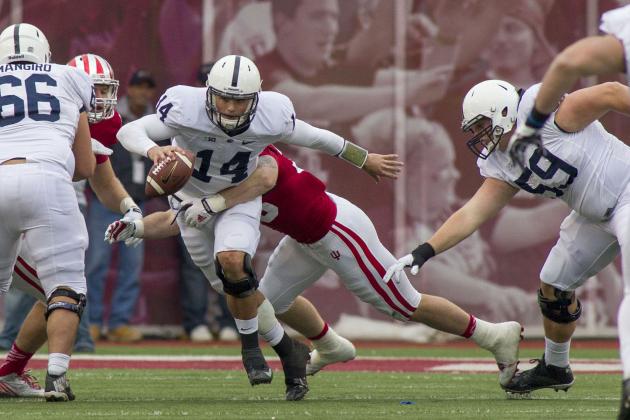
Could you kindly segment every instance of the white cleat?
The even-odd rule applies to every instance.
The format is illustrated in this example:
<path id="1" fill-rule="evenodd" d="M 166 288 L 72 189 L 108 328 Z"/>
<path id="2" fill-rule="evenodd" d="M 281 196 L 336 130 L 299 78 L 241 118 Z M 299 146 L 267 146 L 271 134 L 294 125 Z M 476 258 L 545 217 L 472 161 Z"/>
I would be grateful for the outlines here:
<path id="1" fill-rule="evenodd" d="M 493 353 L 499 369 L 499 382 L 502 387 L 508 384 L 517 370 L 519 351 L 519 344 L 522 339 L 523 327 L 517 322 L 512 321 L 495 324 L 495 337 L 494 344 L 488 349 Z"/>
<path id="2" fill-rule="evenodd" d="M 36 378 L 30 374 L 30 371 L 25 371 L 21 374 L 12 373 L 4 376 L 0 376 L 0 398 L 44 398 L 44 390 L 39 385 Z"/>
<path id="3" fill-rule="evenodd" d="M 335 363 L 346 362 L 352 360 L 356 357 L 356 350 L 354 345 L 347 339 L 339 336 L 337 340 L 337 344 L 335 348 L 329 351 L 320 351 L 316 349 L 310 353 L 310 361 L 306 366 L 306 375 L 313 375 L 318 372 L 326 366 Z"/>

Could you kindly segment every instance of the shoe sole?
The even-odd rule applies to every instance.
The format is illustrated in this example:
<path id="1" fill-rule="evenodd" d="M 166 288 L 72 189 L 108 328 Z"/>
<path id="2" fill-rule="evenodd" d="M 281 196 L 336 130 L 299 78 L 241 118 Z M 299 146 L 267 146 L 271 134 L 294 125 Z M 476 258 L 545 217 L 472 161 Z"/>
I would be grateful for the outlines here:
<path id="1" fill-rule="evenodd" d="M 43 393 L 47 402 L 65 402 L 70 401 L 70 399 L 66 393 L 53 391 Z"/>
<path id="2" fill-rule="evenodd" d="M 309 362 L 307 365 L 307 373 L 306 371 L 307 376 L 313 376 L 327 366 L 337 363 L 346 363 L 355 359 L 356 357 L 356 350 L 353 345 L 353 353 L 350 357 L 337 360 L 327 363 L 320 367 L 315 370 L 312 368 L 313 364 Z M 318 350 L 313 350 L 309 355 L 311 362 L 313 359 L 313 353 Z"/>
<path id="3" fill-rule="evenodd" d="M 516 360 L 513 364 L 505 365 L 498 364 L 499 370 L 499 383 L 502 388 L 509 383 L 516 373 L 518 369 L 518 365 L 519 361 L 518 358 L 520 342 L 524 339 L 524 327 L 518 323 L 520 329 L 519 334 L 519 339 L 517 343 L 516 352 Z"/>
<path id="4" fill-rule="evenodd" d="M 255 373 L 256 374 L 251 376 L 248 372 L 248 378 L 251 386 L 254 386 L 264 384 L 271 384 L 273 377 L 273 372 L 270 367 L 267 371 L 259 371 Z"/>
<path id="5" fill-rule="evenodd" d="M 289 392 L 286 393 L 285 401 L 296 401 L 303 400 L 306 395 L 309 391 L 309 387 L 302 387 L 302 386 L 298 388 L 300 388 L 300 392 L 295 395 L 291 397 L 289 397 Z M 298 387 L 294 388 L 297 389 L 297 388 Z"/>
<path id="6" fill-rule="evenodd" d="M 552 389 L 557 392 L 561 390 L 567 392 L 571 388 L 575 381 L 570 382 L 572 383 L 565 384 L 551 385 L 545 386 L 533 387 L 527 390 L 514 390 L 503 388 L 506 393 L 511 394 L 521 395 L 526 394 L 531 394 L 531 392 L 536 391 L 542 389 Z"/>

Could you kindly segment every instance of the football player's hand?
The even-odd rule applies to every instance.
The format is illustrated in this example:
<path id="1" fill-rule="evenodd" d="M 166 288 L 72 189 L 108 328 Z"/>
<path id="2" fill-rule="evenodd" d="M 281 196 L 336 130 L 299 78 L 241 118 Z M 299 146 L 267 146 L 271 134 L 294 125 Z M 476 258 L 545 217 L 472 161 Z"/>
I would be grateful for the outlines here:
<path id="1" fill-rule="evenodd" d="M 135 246 L 142 241 L 144 230 L 144 224 L 142 219 L 130 220 L 121 219 L 110 224 L 105 233 L 105 241 L 111 244 L 118 242 L 125 241 L 126 246 Z"/>
<path id="2" fill-rule="evenodd" d="M 112 154 L 113 150 L 105 146 L 97 140 L 93 138 L 91 138 L 91 146 L 92 152 L 96 155 L 104 155 L 108 156 Z"/>
<path id="3" fill-rule="evenodd" d="M 377 182 L 379 182 L 381 177 L 385 177 L 395 179 L 397 178 L 404 165 L 401 161 L 398 160 L 398 155 L 392 154 L 388 155 L 384 155 L 372 153 L 369 153 L 362 169 L 368 173 Z"/>
<path id="4" fill-rule="evenodd" d="M 184 219 L 187 226 L 196 228 L 200 228 L 209 222 L 216 213 L 211 207 L 206 196 L 200 199 L 186 200 L 181 203 L 181 209 L 185 208 Z"/>
<path id="5" fill-rule="evenodd" d="M 177 146 L 173 146 L 169 145 L 170 146 L 155 146 L 151 148 L 147 152 L 147 157 L 155 164 L 167 158 L 168 157 L 175 158 L 174 152 L 178 152 L 183 153 L 185 150 Z"/>
<path id="6" fill-rule="evenodd" d="M 526 164 L 526 152 L 529 146 L 533 145 L 544 152 L 544 149 L 541 136 L 539 130 L 524 124 L 518 126 L 515 132 L 510 139 L 506 150 L 512 161 L 517 164 L 522 168 L 524 168 Z"/>
<path id="7" fill-rule="evenodd" d="M 404 270 L 405 267 L 411 267 L 410 271 L 412 275 L 416 275 L 423 264 L 435 255 L 435 250 L 428 242 L 424 242 L 414 249 L 411 253 L 401 257 L 398 261 L 388 268 L 383 279 L 385 282 L 389 282 L 395 275 L 397 281 L 400 272 Z"/>
<path id="8" fill-rule="evenodd" d="M 133 206 L 125 212 L 121 221 L 126 223 L 137 221 L 141 221 L 142 217 L 143 217 L 141 209 L 137 206 Z M 126 238 L 125 243 L 127 246 L 131 246 L 135 247 L 141 243 L 143 239 L 140 237 L 135 237 Z"/>

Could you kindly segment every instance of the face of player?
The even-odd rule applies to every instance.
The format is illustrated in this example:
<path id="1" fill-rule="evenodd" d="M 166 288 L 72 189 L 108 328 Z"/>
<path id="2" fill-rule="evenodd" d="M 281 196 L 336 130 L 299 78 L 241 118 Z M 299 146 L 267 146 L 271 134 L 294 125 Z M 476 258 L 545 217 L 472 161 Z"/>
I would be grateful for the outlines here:
<path id="1" fill-rule="evenodd" d="M 316 68 L 320 67 L 331 55 L 338 30 L 339 9 L 337 0 L 321 0 L 315 1 L 303 0 L 296 10 L 295 15 L 292 19 L 287 18 L 279 31 L 279 37 L 289 36 L 286 40 L 292 45 L 287 45 L 285 50 L 293 55 L 293 59 Z"/>
<path id="2" fill-rule="evenodd" d="M 115 99 L 114 87 L 110 85 L 103 85 L 95 84 L 94 87 L 95 97 L 98 99 Z M 96 101 L 96 111 L 101 112 L 103 111 L 103 106 L 101 101 Z"/>
<path id="3" fill-rule="evenodd" d="M 214 97 L 215 102 L 215 106 L 218 112 L 222 114 L 222 118 L 227 119 L 237 120 L 246 113 L 249 109 L 251 105 L 252 101 L 251 99 L 236 99 L 223 97 L 216 95 Z"/>
<path id="4" fill-rule="evenodd" d="M 536 40 L 533 30 L 524 22 L 515 18 L 508 16 L 504 16 L 501 21 L 497 35 L 487 50 L 487 59 L 491 67 L 495 69 L 499 69 L 503 71 L 516 71 L 520 67 L 529 63 L 534 51 Z"/>

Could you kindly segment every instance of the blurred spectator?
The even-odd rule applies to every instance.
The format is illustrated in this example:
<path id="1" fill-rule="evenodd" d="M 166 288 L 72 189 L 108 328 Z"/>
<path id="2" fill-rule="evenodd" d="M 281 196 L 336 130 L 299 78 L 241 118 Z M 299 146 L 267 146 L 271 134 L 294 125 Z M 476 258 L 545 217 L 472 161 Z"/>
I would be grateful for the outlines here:
<path id="1" fill-rule="evenodd" d="M 238 338 L 233 319 L 228 310 L 224 296 L 220 295 L 213 289 L 209 287 L 209 283 L 202 271 L 194 264 L 180 236 L 177 236 L 181 254 L 180 276 L 181 282 L 180 293 L 184 329 L 191 341 L 200 342 L 210 341 L 213 333 L 220 339 L 233 340 Z M 207 75 L 214 63 L 204 63 L 198 68 L 197 81 L 199 86 L 205 86 Z M 213 315 L 209 323 L 208 318 L 209 306 Z"/>
<path id="2" fill-rule="evenodd" d="M 89 314 L 90 332 L 94 339 L 98 339 L 103 332 L 104 323 L 104 291 L 108 272 L 111 263 L 113 247 L 102 240 L 103 233 L 109 224 L 120 218 L 119 214 L 110 211 L 97 200 L 91 200 L 88 210 L 87 224 L 90 242 L 86 258 L 86 274 L 90 296 Z M 138 329 L 129 325 L 140 291 L 140 274 L 143 264 L 144 245 L 142 241 L 137 247 L 117 246 L 118 262 L 116 281 L 113 290 L 106 338 L 112 341 L 131 342 L 140 340 L 143 336 Z M 124 124 L 155 112 L 153 105 L 156 84 L 152 74 L 145 70 L 137 70 L 131 77 L 127 89 L 127 94 L 118 101 L 117 109 L 121 116 Z M 140 207 L 144 208 L 144 188 L 147 171 L 150 166 L 144 158 L 131 154 L 118 144 L 113 147 L 114 153 L 110 158 L 113 169 L 129 194 Z"/>

